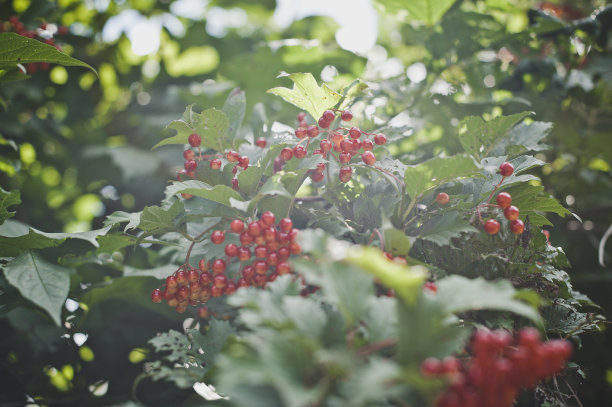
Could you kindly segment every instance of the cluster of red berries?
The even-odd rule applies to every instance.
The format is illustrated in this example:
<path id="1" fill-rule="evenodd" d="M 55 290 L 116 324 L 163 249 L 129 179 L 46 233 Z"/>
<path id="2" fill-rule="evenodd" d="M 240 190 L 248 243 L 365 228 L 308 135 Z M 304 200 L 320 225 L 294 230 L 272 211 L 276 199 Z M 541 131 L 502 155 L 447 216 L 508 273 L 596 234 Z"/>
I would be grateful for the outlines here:
<path id="1" fill-rule="evenodd" d="M 538 329 L 528 327 L 520 330 L 514 338 L 505 330 L 487 331 L 483 330 L 475 332 L 470 346 L 472 357 L 465 360 L 460 360 L 454 357 L 448 357 L 442 360 L 427 358 L 421 365 L 421 372 L 426 376 L 446 376 L 451 383 L 436 401 L 435 407 L 511 407 L 520 389 L 533 388 L 540 381 L 559 373 L 564 367 L 572 352 L 571 344 L 565 340 L 552 340 L 542 343 Z"/>
<path id="2" fill-rule="evenodd" d="M 53 36 L 56 32 L 59 35 L 66 35 L 68 31 L 67 27 L 63 26 L 47 25 L 46 23 L 42 23 L 36 30 L 30 30 L 26 29 L 25 25 L 21 22 L 17 16 L 11 16 L 7 22 L 0 21 L 0 32 L 13 32 L 24 37 L 35 39 L 39 39 L 43 42 L 56 48 L 61 51 L 61 48 L 54 41 Z M 27 73 L 32 74 L 40 70 L 46 71 L 50 68 L 50 64 L 46 62 L 39 63 L 28 63 L 26 66 Z"/>
<path id="3" fill-rule="evenodd" d="M 516 206 L 512 205 L 512 196 L 506 192 L 501 192 L 496 197 L 497 208 L 498 207 L 503 210 L 503 215 L 509 222 L 510 231 L 514 234 L 519 235 L 523 233 L 525 225 L 519 218 L 519 210 Z M 484 228 L 487 233 L 493 235 L 499 232 L 500 228 L 500 222 L 495 219 L 488 219 L 484 224 Z M 508 162 L 505 162 L 500 165 L 499 169 L 502 176 L 502 183 L 506 176 L 507 177 L 513 174 L 514 168 L 512 164 Z"/>
<path id="4" fill-rule="evenodd" d="M 346 183 L 352 178 L 352 168 L 350 164 L 354 157 L 361 151 L 361 161 L 370 166 L 376 164 L 376 156 L 372 151 L 375 145 L 383 145 L 388 141 L 384 134 L 365 133 L 356 127 L 347 128 L 341 127 L 331 129 L 332 124 L 336 118 L 336 113 L 340 112 L 340 121 L 347 122 L 353 119 L 353 114 L 347 110 L 326 110 L 318 120 L 318 125 L 309 125 L 306 121 L 306 114 L 302 112 L 298 114 L 298 126 L 295 130 L 295 136 L 300 140 L 297 145 L 292 148 L 286 147 L 282 149 L 279 156 L 275 159 L 274 166 L 275 171 L 280 171 L 286 162 L 294 158 L 301 159 L 307 156 L 310 143 L 321 135 L 326 136 L 319 141 L 319 147 L 313 151 L 313 155 L 320 155 L 326 159 L 329 155 L 340 164 L 339 176 L 340 181 Z M 319 163 L 316 169 L 310 171 L 310 177 L 315 183 L 323 180 L 326 163 Z M 373 136 L 372 140 L 367 136 Z M 366 136 L 363 140 L 361 136 Z"/>
<path id="5" fill-rule="evenodd" d="M 263 288 L 267 282 L 273 281 L 280 275 L 290 274 L 292 270 L 288 260 L 290 256 L 300 254 L 302 249 L 297 240 L 298 230 L 294 228 L 291 219 L 283 218 L 277 224 L 274 213 L 267 211 L 262 213 L 259 220 L 246 223 L 239 219 L 231 220 L 229 231 L 216 230 L 211 233 L 210 239 L 213 244 L 224 244 L 227 232 L 237 234 L 240 245 L 229 243 L 224 246 L 225 258 L 218 258 L 208 262 L 203 259 L 199 262 L 199 270 L 186 263 L 166 279 L 165 287 L 155 289 L 152 293 L 152 301 L 158 303 L 165 299 L 169 306 L 176 307 L 177 312 L 184 312 L 188 305 L 196 305 L 206 303 L 209 298 L 232 294 L 240 287 L 254 286 Z"/>

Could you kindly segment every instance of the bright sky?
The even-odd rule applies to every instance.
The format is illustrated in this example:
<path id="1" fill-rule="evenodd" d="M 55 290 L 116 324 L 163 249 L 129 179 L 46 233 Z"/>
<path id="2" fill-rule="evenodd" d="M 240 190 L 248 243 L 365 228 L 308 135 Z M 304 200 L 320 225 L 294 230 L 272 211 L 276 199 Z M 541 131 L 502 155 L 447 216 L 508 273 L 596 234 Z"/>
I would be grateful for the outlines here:
<path id="1" fill-rule="evenodd" d="M 102 32 L 103 41 L 112 42 L 119 38 L 124 31 L 131 42 L 134 53 L 138 55 L 147 55 L 157 51 L 160 44 L 160 36 L 162 25 L 174 35 L 181 36 L 185 31 L 177 15 L 197 20 L 207 16 L 207 30 L 210 35 L 223 37 L 229 28 L 236 28 L 246 24 L 249 18 L 242 9 L 226 9 L 215 7 L 207 8 L 207 0 L 178 0 L 171 5 L 172 14 L 167 13 L 149 18 L 143 16 L 135 10 L 127 10 L 109 19 Z M 289 26 L 292 22 L 308 16 L 323 15 L 333 18 L 341 26 L 336 33 L 336 40 L 342 48 L 361 54 L 365 53 L 375 45 L 378 31 L 377 15 L 370 0 L 277 0 L 277 6 L 273 18 L 275 23 L 282 28 Z M 102 11 L 109 5 L 106 0 L 96 0 L 93 5 Z"/>

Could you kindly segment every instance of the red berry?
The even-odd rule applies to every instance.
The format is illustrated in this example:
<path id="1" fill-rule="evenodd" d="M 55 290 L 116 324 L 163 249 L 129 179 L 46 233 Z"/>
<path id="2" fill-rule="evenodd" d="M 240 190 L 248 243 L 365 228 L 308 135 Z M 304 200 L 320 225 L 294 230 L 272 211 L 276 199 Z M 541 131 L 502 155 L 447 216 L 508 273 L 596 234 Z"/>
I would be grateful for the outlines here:
<path id="1" fill-rule="evenodd" d="M 517 341 L 518 344 L 525 347 L 529 349 L 535 349 L 540 343 L 540 335 L 539 331 L 535 328 L 531 327 L 525 327 L 520 330 L 518 334 Z"/>
<path id="2" fill-rule="evenodd" d="M 188 279 L 189 283 L 195 283 L 199 281 L 200 275 L 200 274 L 197 269 L 191 268 L 188 272 Z"/>
<path id="3" fill-rule="evenodd" d="M 163 295 L 162 291 L 159 289 L 155 289 L 152 291 L 151 298 L 154 303 L 159 303 L 162 301 Z"/>
<path id="4" fill-rule="evenodd" d="M 319 145 L 322 152 L 327 152 L 331 151 L 332 147 L 332 143 L 328 140 L 321 140 Z"/>
<path id="5" fill-rule="evenodd" d="M 182 270 L 176 273 L 176 280 L 179 286 L 183 286 L 187 285 L 188 281 L 188 276 L 186 272 Z"/>
<path id="6" fill-rule="evenodd" d="M 194 160 L 188 160 L 190 161 L 185 161 L 184 166 L 185 170 L 188 172 L 195 172 L 197 169 L 197 162 Z"/>
<path id="7" fill-rule="evenodd" d="M 264 225 L 269 226 L 273 226 L 276 222 L 274 213 L 273 213 L 269 211 L 264 211 L 266 212 L 263 212 L 260 218 Z"/>
<path id="8" fill-rule="evenodd" d="M 232 186 L 232 187 L 234 190 L 238 190 L 239 188 L 239 183 L 237 178 L 232 178 L 231 182 Z"/>
<path id="9" fill-rule="evenodd" d="M 256 274 L 266 274 L 266 273 L 268 270 L 268 265 L 266 261 L 262 260 L 258 260 L 253 263 L 254 270 L 255 269 Z"/>
<path id="10" fill-rule="evenodd" d="M 506 192 L 502 192 L 497 195 L 496 200 L 497 204 L 503 209 L 504 209 L 508 208 L 511 204 L 512 200 L 512 198 L 510 194 Z"/>
<path id="11" fill-rule="evenodd" d="M 240 278 L 237 283 L 238 288 L 244 287 L 248 287 L 249 285 L 248 281 L 244 278 Z"/>
<path id="12" fill-rule="evenodd" d="M 444 192 L 440 192 L 436 197 L 436 200 L 439 205 L 445 205 L 449 203 L 450 198 L 448 194 Z"/>
<path id="13" fill-rule="evenodd" d="M 202 288 L 203 288 L 209 285 L 212 281 L 212 274 L 207 271 L 202 271 L 200 275 L 199 283 L 201 287 Z"/>
<path id="14" fill-rule="evenodd" d="M 266 260 L 268 264 L 272 266 L 276 266 L 277 265 L 279 261 L 279 257 L 277 253 L 276 252 L 272 252 L 270 253 L 269 253 Z"/>
<path id="15" fill-rule="evenodd" d="M 508 162 L 504 162 L 500 165 L 499 169 L 500 173 L 503 177 L 507 177 L 513 174 L 514 170 L 514 168 L 512 164 Z"/>
<path id="16" fill-rule="evenodd" d="M 236 219 L 230 223 L 230 230 L 235 233 L 241 233 L 244 229 L 244 223 L 242 220 Z"/>
<path id="17" fill-rule="evenodd" d="M 295 134 L 297 138 L 302 139 L 307 137 L 307 129 L 304 127 L 299 127 L 295 130 Z"/>
<path id="18" fill-rule="evenodd" d="M 201 259 L 198 264 L 199 269 L 203 272 L 207 272 L 208 270 L 208 264 L 205 259 Z"/>
<path id="19" fill-rule="evenodd" d="M 300 145 L 298 145 L 293 148 L 293 154 L 295 157 L 300 159 L 303 158 L 307 155 L 307 151 L 305 147 Z"/>
<path id="20" fill-rule="evenodd" d="M 260 259 L 264 259 L 267 257 L 267 253 L 268 251 L 266 247 L 262 245 L 260 245 L 256 247 L 254 251 L 256 258 Z"/>
<path id="21" fill-rule="evenodd" d="M 306 118 L 306 113 L 304 112 L 300 112 L 299 114 L 298 112 L 297 118 L 298 122 L 304 121 Z"/>
<path id="22" fill-rule="evenodd" d="M 524 229 L 524 224 L 520 219 L 516 219 L 516 220 L 511 221 L 509 225 L 511 232 L 518 235 L 523 233 Z"/>
<path id="23" fill-rule="evenodd" d="M 361 154 L 362 161 L 366 164 L 372 166 L 370 165 L 374 165 L 376 161 L 376 158 L 373 152 L 369 151 L 365 151 L 365 152 Z"/>
<path id="24" fill-rule="evenodd" d="M 211 241 L 215 244 L 220 244 L 224 242 L 225 236 L 224 232 L 220 230 L 216 230 L 212 232 L 211 237 Z"/>
<path id="25" fill-rule="evenodd" d="M 260 224 L 257 222 L 250 222 L 247 228 L 247 232 L 250 236 L 255 237 L 260 236 L 262 232 Z"/>
<path id="26" fill-rule="evenodd" d="M 324 117 L 322 117 L 318 119 L 318 126 L 321 128 L 329 128 L 331 121 L 326 121 Z"/>
<path id="27" fill-rule="evenodd" d="M 374 144 L 371 140 L 367 139 L 365 139 L 361 141 L 361 146 L 364 151 L 369 151 L 373 150 L 373 144 Z"/>
<path id="28" fill-rule="evenodd" d="M 176 277 L 173 275 L 171 275 L 166 278 L 166 286 L 170 288 L 173 288 L 177 286 L 178 284 Z"/>
<path id="29" fill-rule="evenodd" d="M 342 152 L 344 153 L 339 154 L 339 161 L 344 164 L 345 164 L 349 163 L 352 157 L 350 153 L 346 152 Z"/>
<path id="30" fill-rule="evenodd" d="M 519 209 L 515 206 L 512 205 L 504 209 L 504 215 L 509 221 L 513 221 L 518 219 L 519 215 Z"/>
<path id="31" fill-rule="evenodd" d="M 212 264 L 211 268 L 213 272 L 214 275 L 221 274 L 225 272 L 226 268 L 226 262 L 222 259 L 215 259 Z"/>
<path id="32" fill-rule="evenodd" d="M 276 267 L 276 272 L 278 275 L 282 275 L 290 273 L 291 269 L 291 268 L 288 262 L 284 261 L 280 261 Z"/>
<path id="33" fill-rule="evenodd" d="M 380 134 L 376 134 L 374 137 L 374 143 L 378 145 L 384 145 L 387 141 L 387 139 L 385 135 L 381 133 Z"/>
<path id="34" fill-rule="evenodd" d="M 442 371 L 442 367 L 441 363 L 437 358 L 429 357 L 422 362 L 420 367 L 421 373 L 425 376 L 434 376 L 440 374 Z"/>
<path id="35" fill-rule="evenodd" d="M 322 118 L 326 121 L 331 123 L 335 118 L 335 114 L 331 109 L 330 111 L 329 109 L 324 111 L 321 117 Z"/>
<path id="36" fill-rule="evenodd" d="M 293 227 L 293 224 L 291 219 L 289 218 L 284 218 L 280 220 L 279 224 L 280 230 L 286 233 L 290 232 Z"/>
<path id="37" fill-rule="evenodd" d="M 216 158 L 214 159 L 212 159 L 209 163 L 210 168 L 214 170 L 218 170 L 220 169 L 222 165 L 222 161 L 220 159 Z"/>
<path id="38" fill-rule="evenodd" d="M 493 235 L 499 232 L 500 227 L 500 223 L 496 220 L 494 219 L 490 219 L 485 222 L 484 227 L 485 230 L 487 234 Z"/>
<path id="39" fill-rule="evenodd" d="M 351 120 L 352 120 L 353 116 L 351 112 L 348 110 L 343 110 L 341 114 L 341 120 L 347 122 Z"/>
<path id="40" fill-rule="evenodd" d="M 249 158 L 246 156 L 241 156 L 239 159 L 238 164 L 241 168 L 245 170 L 248 168 L 249 164 Z"/>
<path id="41" fill-rule="evenodd" d="M 255 275 L 255 270 L 253 266 L 245 266 L 241 272 L 245 280 L 250 281 Z"/>
<path id="42" fill-rule="evenodd" d="M 237 288 L 236 284 L 232 281 L 228 281 L 226 286 L 225 288 L 225 292 L 224 292 L 226 295 L 230 295 L 234 293 L 237 289 Z"/>
<path id="43" fill-rule="evenodd" d="M 239 238 L 240 242 L 243 246 L 247 246 L 253 243 L 253 238 L 247 231 L 243 231 L 240 235 Z"/>
<path id="44" fill-rule="evenodd" d="M 280 153 L 280 157 L 285 161 L 290 161 L 293 156 L 293 151 L 291 148 L 287 147 L 286 147 L 282 149 Z"/>
<path id="45" fill-rule="evenodd" d="M 213 277 L 213 287 L 217 287 L 222 288 L 226 286 L 227 284 L 227 276 L 224 274 L 217 274 L 217 275 Z"/>
<path id="46" fill-rule="evenodd" d="M 301 253 L 302 249 L 300 245 L 296 242 L 291 242 L 289 246 L 289 251 L 290 249 L 291 254 L 297 255 Z"/>
<path id="47" fill-rule="evenodd" d="M 224 250 L 225 254 L 229 257 L 236 257 L 238 254 L 238 247 L 237 245 L 233 243 L 228 243 L 230 244 L 226 245 Z"/>
<path id="48" fill-rule="evenodd" d="M 255 145 L 261 148 L 265 148 L 267 146 L 267 142 L 265 138 L 261 137 L 260 137 L 255 141 Z"/>
<path id="49" fill-rule="evenodd" d="M 360 129 L 356 127 L 352 127 L 349 131 L 349 134 L 350 138 L 354 139 L 358 139 L 361 137 L 362 133 Z"/>
<path id="50" fill-rule="evenodd" d="M 339 178 L 341 182 L 345 183 L 349 182 L 352 176 L 352 168 L 350 167 L 341 167 L 339 173 Z"/>
<path id="51" fill-rule="evenodd" d="M 310 174 L 310 176 L 313 182 L 319 182 L 323 180 L 324 178 L 324 172 L 314 171 Z"/>
<path id="52" fill-rule="evenodd" d="M 315 125 L 311 125 L 307 127 L 307 136 L 311 138 L 317 137 L 319 133 L 319 128 Z"/>
<path id="53" fill-rule="evenodd" d="M 230 162 L 238 162 L 240 158 L 240 154 L 235 151 L 231 150 L 226 153 L 226 159 Z"/>
<path id="54" fill-rule="evenodd" d="M 201 144 L 201 138 L 198 134 L 194 133 L 188 137 L 188 141 L 191 146 L 194 147 L 199 147 Z"/>
<path id="55" fill-rule="evenodd" d="M 423 289 L 428 291 L 432 293 L 436 293 L 437 291 L 437 285 L 433 282 L 428 281 L 424 284 Z"/>
<path id="56" fill-rule="evenodd" d="M 220 287 L 215 285 L 213 285 L 211 289 L 212 298 L 213 297 L 219 297 L 223 295 L 224 293 L 224 287 Z"/>
<path id="57" fill-rule="evenodd" d="M 199 307 L 197 312 L 198 318 L 203 319 L 207 318 L 209 316 L 209 312 L 207 307 L 201 307 L 200 309 Z"/>
<path id="58" fill-rule="evenodd" d="M 184 159 L 188 161 L 193 160 L 194 160 L 195 156 L 195 154 L 193 150 L 184 150 L 183 155 Z"/>

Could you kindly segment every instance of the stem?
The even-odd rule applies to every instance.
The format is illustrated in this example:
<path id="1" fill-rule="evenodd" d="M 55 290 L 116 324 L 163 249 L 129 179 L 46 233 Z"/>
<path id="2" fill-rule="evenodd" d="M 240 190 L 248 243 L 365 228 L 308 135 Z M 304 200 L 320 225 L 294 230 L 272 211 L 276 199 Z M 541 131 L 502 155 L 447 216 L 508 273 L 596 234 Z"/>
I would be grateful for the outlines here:
<path id="1" fill-rule="evenodd" d="M 185 264 L 189 264 L 189 260 L 192 250 L 196 243 L 201 242 L 204 235 L 206 234 L 217 226 L 223 221 L 221 220 L 218 222 L 206 229 L 197 236 L 195 238 L 191 238 L 187 233 L 181 232 L 181 234 L 189 240 L 191 240 L 191 243 L 186 254 Z"/>
<path id="2" fill-rule="evenodd" d="M 371 354 L 385 348 L 396 345 L 398 341 L 397 338 L 389 338 L 376 342 L 372 343 L 363 347 L 358 351 L 358 355 L 363 357 Z"/>
<path id="3" fill-rule="evenodd" d="M 387 175 L 392 178 L 403 188 L 405 188 L 405 183 L 399 178 L 390 172 L 380 167 L 377 166 L 373 167 L 373 168 Z"/>

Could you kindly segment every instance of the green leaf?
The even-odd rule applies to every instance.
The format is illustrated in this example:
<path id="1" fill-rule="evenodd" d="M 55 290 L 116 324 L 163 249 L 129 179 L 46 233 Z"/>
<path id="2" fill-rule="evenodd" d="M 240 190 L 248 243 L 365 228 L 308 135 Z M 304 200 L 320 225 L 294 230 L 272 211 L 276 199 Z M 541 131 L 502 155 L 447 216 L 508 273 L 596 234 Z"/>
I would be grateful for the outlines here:
<path id="1" fill-rule="evenodd" d="M 416 235 L 419 238 L 433 242 L 441 246 L 450 244 L 450 238 L 459 237 L 462 233 L 477 232 L 479 231 L 474 227 L 457 212 L 450 212 L 443 215 L 432 218 L 428 220 L 417 230 Z"/>
<path id="2" fill-rule="evenodd" d="M 320 88 L 311 73 L 295 73 L 287 75 L 295 84 L 292 89 L 281 87 L 276 87 L 268 90 L 267 92 L 281 97 L 286 101 L 308 112 L 315 120 L 319 119 L 324 111 L 335 106 L 343 97 L 329 88 L 324 84 Z"/>
<path id="3" fill-rule="evenodd" d="M 153 234 L 171 230 L 175 227 L 174 220 L 185 211 L 181 201 L 176 200 L 170 208 L 166 209 L 157 206 L 145 207 L 140 218 L 139 228 L 148 233 Z"/>
<path id="4" fill-rule="evenodd" d="M 438 290 L 436 297 L 437 301 L 448 314 L 455 314 L 468 311 L 483 310 L 491 310 L 508 311 L 527 318 L 539 325 L 542 325 L 542 320 L 536 309 L 519 300 L 515 299 L 517 292 L 509 281 L 503 280 L 492 282 L 487 281 L 481 278 L 471 280 L 461 276 L 453 275 L 438 281 L 437 284 Z"/>
<path id="5" fill-rule="evenodd" d="M 438 186 L 454 180 L 458 180 L 462 178 L 475 175 L 478 169 L 472 158 L 464 155 L 456 155 L 449 157 L 436 157 L 417 165 L 407 167 L 404 176 L 406 191 L 412 199 L 417 199 L 421 194 Z"/>
<path id="6" fill-rule="evenodd" d="M 104 226 L 112 226 L 126 222 L 128 223 L 123 230 L 126 231 L 131 230 L 136 228 L 140 222 L 141 212 L 128 213 L 121 211 L 116 211 L 109 215 L 108 215 L 104 222 Z"/>
<path id="7" fill-rule="evenodd" d="M 0 33 L 0 69 L 15 68 L 19 64 L 38 62 L 45 62 L 58 64 L 66 66 L 80 66 L 88 68 L 97 73 L 90 65 L 69 56 L 59 51 L 55 47 L 33 39 L 24 37 L 15 33 Z"/>
<path id="8" fill-rule="evenodd" d="M 239 129 L 244 119 L 246 108 L 246 101 L 245 92 L 239 88 L 235 88 L 230 93 L 222 109 L 228 117 L 229 120 L 228 137 L 231 141 L 235 140 Z"/>
<path id="9" fill-rule="evenodd" d="M 147 277 L 153 277 L 163 281 L 167 277 L 175 272 L 179 267 L 173 264 L 168 264 L 162 266 L 144 269 L 140 269 L 133 267 L 129 266 L 125 266 L 123 274 L 126 277 L 134 276 Z"/>
<path id="10" fill-rule="evenodd" d="M 478 159 L 488 156 L 493 149 L 506 135 L 516 124 L 532 113 L 530 112 L 522 112 L 512 115 L 495 117 L 486 123 L 481 117 L 475 116 L 469 116 L 463 119 L 459 126 L 459 141 L 466 152 Z"/>
<path id="11" fill-rule="evenodd" d="M 8 220 L 0 226 L 0 252 L 3 256 L 12 257 L 16 256 L 25 251 L 31 249 L 40 249 L 58 246 L 68 239 L 75 239 L 84 240 L 90 243 L 95 247 L 99 247 L 97 237 L 105 235 L 110 230 L 111 226 L 96 230 L 86 232 L 74 233 L 48 233 L 37 230 L 19 222 L 11 220 Z"/>
<path id="12" fill-rule="evenodd" d="M 6 191 L 0 187 L 0 225 L 7 219 L 14 216 L 15 212 L 6 210 L 8 209 L 6 208 L 17 205 L 21 203 L 20 194 L 19 190 L 11 191 Z"/>
<path id="13" fill-rule="evenodd" d="M 265 106 L 261 103 L 256 103 L 253 108 L 250 125 L 252 129 L 254 138 L 255 140 L 260 137 L 265 137 L 266 133 L 268 120 L 266 115 Z"/>
<path id="14" fill-rule="evenodd" d="M 512 204 L 520 209 L 520 218 L 524 220 L 528 215 L 533 225 L 538 227 L 547 224 L 551 224 L 539 213 L 546 212 L 551 212 L 563 217 L 572 213 L 560 204 L 556 199 L 549 195 L 544 193 L 544 187 L 533 185 L 526 183 L 521 183 L 504 190 L 512 195 Z"/>
<path id="15" fill-rule="evenodd" d="M 9 283 L 18 289 L 23 297 L 31 301 L 46 311 L 57 325 L 61 325 L 61 311 L 69 291 L 70 279 L 70 270 L 50 263 L 45 260 L 33 251 L 26 251 L 10 262 L 4 268 L 4 273 Z"/>
<path id="16" fill-rule="evenodd" d="M 411 0 L 407 1 L 403 0 L 375 0 L 379 3 L 382 4 L 389 13 L 394 14 L 400 11 L 404 10 L 408 12 L 411 21 L 419 21 L 431 26 L 439 22 L 444 15 L 457 0 Z"/>
<path id="17" fill-rule="evenodd" d="M 508 137 L 502 141 L 492 154 L 497 156 L 507 154 L 512 156 L 530 151 L 540 151 L 548 149 L 550 147 L 539 142 L 547 137 L 552 129 L 553 124 L 548 122 L 534 122 L 530 124 L 519 123 L 508 133 Z M 500 151 L 497 151 L 499 147 Z"/>
<path id="18" fill-rule="evenodd" d="M 228 132 L 230 125 L 228 116 L 222 111 L 214 108 L 210 108 L 201 112 L 201 113 L 193 116 L 192 125 L 197 133 L 202 137 L 202 148 L 207 149 L 211 149 L 222 152 L 229 148 L 232 148 L 231 141 L 228 137 Z"/>
<path id="19" fill-rule="evenodd" d="M 188 180 L 190 181 L 176 182 L 166 188 L 166 199 L 171 196 L 181 193 L 186 193 L 219 203 L 228 207 L 232 207 L 230 199 L 233 199 L 239 201 L 243 201 L 241 194 L 232 188 L 225 185 L 217 185 L 213 187 L 203 182 L 195 180 Z"/>
<path id="20" fill-rule="evenodd" d="M 166 128 L 172 129 L 177 131 L 177 134 L 171 137 L 165 139 L 159 142 L 151 148 L 154 149 L 166 145 L 179 144 L 183 145 L 188 143 L 188 139 L 189 135 L 195 131 L 190 124 L 182 120 L 175 120 L 170 123 Z M 191 113 L 190 107 L 188 107 Z"/>
<path id="21" fill-rule="evenodd" d="M 220 353 L 228 339 L 235 334 L 235 330 L 229 322 L 212 319 L 209 324 L 208 329 L 204 335 L 200 334 L 198 330 L 188 330 L 188 334 L 193 334 L 193 348 L 196 353 L 200 349 L 205 352 L 198 358 L 207 370 L 212 366 L 217 355 Z"/>

